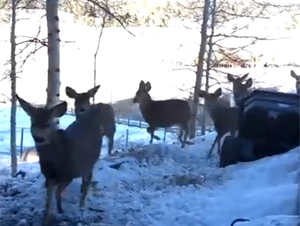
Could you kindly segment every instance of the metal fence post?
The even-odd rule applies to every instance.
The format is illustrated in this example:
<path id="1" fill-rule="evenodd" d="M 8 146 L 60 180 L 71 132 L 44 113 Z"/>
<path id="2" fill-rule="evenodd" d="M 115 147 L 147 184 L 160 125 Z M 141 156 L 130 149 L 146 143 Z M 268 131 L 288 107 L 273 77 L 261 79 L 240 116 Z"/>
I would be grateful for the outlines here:
<path id="1" fill-rule="evenodd" d="M 129 131 L 127 127 L 126 132 L 126 149 L 128 145 L 128 139 Z"/>
<path id="2" fill-rule="evenodd" d="M 23 142 L 24 138 L 23 140 L 24 134 L 24 128 L 21 128 L 21 135 L 20 148 L 20 157 L 22 157 L 23 151 Z"/>

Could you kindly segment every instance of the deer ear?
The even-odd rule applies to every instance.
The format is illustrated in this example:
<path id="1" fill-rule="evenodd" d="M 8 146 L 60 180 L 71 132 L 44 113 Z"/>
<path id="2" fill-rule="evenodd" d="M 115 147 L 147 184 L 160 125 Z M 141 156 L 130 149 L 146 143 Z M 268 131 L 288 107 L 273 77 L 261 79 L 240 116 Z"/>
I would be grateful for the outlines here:
<path id="1" fill-rule="evenodd" d="M 246 74 L 241 77 L 240 78 L 241 82 L 242 81 L 248 77 L 249 73 Z"/>
<path id="2" fill-rule="evenodd" d="M 151 86 L 150 82 L 147 82 L 145 85 L 145 89 L 148 93 L 150 91 L 152 87 Z"/>
<path id="3" fill-rule="evenodd" d="M 204 98 L 206 97 L 206 92 L 202 90 L 199 90 L 199 97 Z"/>
<path id="4" fill-rule="evenodd" d="M 90 98 L 94 96 L 96 94 L 100 87 L 100 85 L 98 85 L 93 88 L 87 91 L 87 93 Z"/>
<path id="5" fill-rule="evenodd" d="M 235 80 L 232 74 L 227 74 L 227 78 L 229 82 L 233 82 Z"/>
<path id="6" fill-rule="evenodd" d="M 76 99 L 78 95 L 78 93 L 72 88 L 67 86 L 65 89 L 65 91 L 66 95 L 70 98 Z"/>
<path id="7" fill-rule="evenodd" d="M 222 89 L 220 88 L 218 88 L 214 93 L 215 96 L 220 97 L 222 94 Z"/>
<path id="8" fill-rule="evenodd" d="M 142 80 L 141 80 L 139 85 L 139 89 L 144 89 L 145 87 L 145 82 Z"/>
<path id="9" fill-rule="evenodd" d="M 291 70 L 291 76 L 296 79 L 298 79 L 300 76 L 299 76 L 294 72 L 296 71 Z"/>
<path id="10" fill-rule="evenodd" d="M 252 78 L 249 78 L 246 82 L 245 84 L 247 88 L 249 88 L 253 85 L 253 81 Z"/>
<path id="11" fill-rule="evenodd" d="M 67 109 L 67 103 L 64 101 L 56 105 L 52 108 L 50 110 L 52 111 L 52 115 L 54 118 L 58 118 L 63 116 L 66 113 Z"/>
<path id="12" fill-rule="evenodd" d="M 16 94 L 16 97 L 20 104 L 21 108 L 25 111 L 28 116 L 32 117 L 36 109 L 36 108 L 26 101 L 20 97 Z"/>

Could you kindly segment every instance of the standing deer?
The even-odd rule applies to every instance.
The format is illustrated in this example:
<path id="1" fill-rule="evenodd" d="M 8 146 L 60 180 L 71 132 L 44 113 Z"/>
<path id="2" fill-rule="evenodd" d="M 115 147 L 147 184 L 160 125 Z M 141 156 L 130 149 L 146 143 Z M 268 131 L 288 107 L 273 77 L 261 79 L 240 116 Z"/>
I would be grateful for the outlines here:
<path id="1" fill-rule="evenodd" d="M 51 108 L 37 107 L 33 106 L 17 95 L 17 98 L 21 107 L 31 119 L 31 134 L 35 142 L 36 149 L 39 156 L 39 162 L 41 171 L 45 178 L 45 186 L 47 190 L 45 210 L 43 225 L 50 224 L 52 213 L 51 209 L 52 205 L 53 192 L 56 186 L 56 190 L 57 212 L 63 213 L 61 202 L 61 194 L 74 178 L 82 177 L 80 207 L 84 207 L 86 198 L 88 193 L 92 178 L 92 173 L 94 165 L 99 158 L 102 143 L 101 120 L 102 109 L 97 105 L 92 107 L 78 119 L 77 119 L 64 130 L 56 128 L 56 124 L 53 119 L 64 115 L 67 109 L 67 104 L 65 101 Z"/>
<path id="2" fill-rule="evenodd" d="M 248 73 L 244 75 L 243 76 L 234 78 L 234 76 L 230 74 L 227 75 L 227 80 L 233 84 L 233 95 L 234 101 L 236 106 L 239 106 L 242 99 L 249 94 L 249 90 L 248 89 L 253 85 L 253 81 L 252 78 L 249 78 L 244 84 L 243 81 L 248 77 L 249 73 Z"/>
<path id="3" fill-rule="evenodd" d="M 142 114 L 145 120 L 148 124 L 147 132 L 151 135 L 150 143 L 151 145 L 155 137 L 154 132 L 157 128 L 166 128 L 177 124 L 180 128 L 179 139 L 182 149 L 187 142 L 188 133 L 189 131 L 189 120 L 191 119 L 192 115 L 191 109 L 188 102 L 183 100 L 176 99 L 162 100 L 156 101 L 152 99 L 149 93 L 151 86 L 150 82 L 145 83 L 142 79 L 139 85 L 138 89 L 133 100 L 134 103 L 138 103 Z M 184 131 L 184 138 L 182 141 L 183 133 Z"/>
<path id="4" fill-rule="evenodd" d="M 296 81 L 296 85 L 295 83 L 296 89 L 297 94 L 299 94 L 300 96 L 300 75 L 297 75 L 292 69 L 291 71 L 291 75 Z"/>
<path id="5" fill-rule="evenodd" d="M 101 112 L 102 113 L 97 116 L 102 118 L 102 125 L 104 134 L 108 139 L 108 154 L 111 155 L 112 153 L 113 146 L 114 142 L 114 136 L 116 129 L 115 121 L 115 117 L 113 109 L 110 104 L 99 103 L 95 105 L 97 105 Z M 91 105 L 90 98 L 94 97 L 95 93 L 96 94 L 100 87 L 100 85 L 98 85 L 91 89 L 86 92 L 81 93 L 77 93 L 73 88 L 67 86 L 65 89 L 66 95 L 70 98 L 74 99 L 75 111 L 76 118 L 80 118 L 83 113 L 87 110 L 88 110 Z"/>
<path id="6" fill-rule="evenodd" d="M 218 144 L 218 155 L 221 152 L 220 143 L 221 138 L 228 132 L 230 132 L 233 136 L 238 128 L 238 123 L 239 109 L 236 107 L 230 107 L 222 105 L 223 104 L 219 102 L 219 98 L 222 94 L 222 89 L 220 88 L 213 93 L 209 93 L 202 90 L 199 91 L 199 95 L 200 97 L 205 99 L 205 106 L 206 110 L 209 114 L 214 123 L 214 125 L 216 129 L 217 135 L 209 151 L 207 156 L 209 157 L 211 154 L 213 150 L 216 143 Z"/>

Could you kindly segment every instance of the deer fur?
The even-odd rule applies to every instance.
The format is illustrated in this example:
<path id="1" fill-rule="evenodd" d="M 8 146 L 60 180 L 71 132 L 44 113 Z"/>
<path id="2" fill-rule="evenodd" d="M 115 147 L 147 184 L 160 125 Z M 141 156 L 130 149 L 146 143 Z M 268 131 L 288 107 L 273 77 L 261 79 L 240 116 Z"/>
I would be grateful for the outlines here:
<path id="1" fill-rule="evenodd" d="M 97 105 L 101 112 L 102 113 L 97 116 L 102 118 L 102 123 L 101 125 L 103 128 L 104 135 L 108 138 L 108 154 L 111 156 L 114 143 L 114 136 L 116 129 L 115 121 L 115 117 L 113 109 L 110 104 L 99 103 L 95 105 Z M 91 106 L 90 99 L 91 98 L 96 94 L 100 87 L 100 85 L 98 85 L 93 88 L 89 90 L 86 92 L 81 93 L 77 93 L 73 88 L 67 86 L 65 90 L 67 96 L 75 100 L 74 104 L 75 106 L 75 112 L 76 118 L 78 118 Z"/>
<path id="2" fill-rule="evenodd" d="M 192 115 L 191 109 L 187 101 L 177 99 L 161 100 L 156 101 L 152 99 L 149 93 L 151 86 L 150 82 L 145 83 L 142 79 L 139 85 L 138 89 L 133 100 L 134 103 L 138 103 L 142 114 L 145 120 L 148 124 L 147 132 L 151 135 L 150 143 L 151 145 L 155 137 L 154 132 L 157 128 L 166 128 L 177 124 L 180 128 L 179 140 L 182 148 L 184 147 L 187 142 L 187 140 L 189 129 L 189 120 L 191 119 Z M 182 141 L 183 134 L 184 132 L 184 138 Z"/>
<path id="3" fill-rule="evenodd" d="M 248 77 L 249 73 L 246 74 L 240 77 L 235 76 L 231 74 L 228 74 L 227 77 L 228 81 L 232 83 L 233 85 L 233 95 L 234 101 L 236 106 L 239 106 L 242 99 L 249 94 L 249 88 L 253 85 L 253 81 L 252 78 L 249 78 L 244 84 L 243 81 Z"/>
<path id="4" fill-rule="evenodd" d="M 238 128 L 238 123 L 239 109 L 236 107 L 230 107 L 222 105 L 219 101 L 219 98 L 222 94 L 222 89 L 220 88 L 213 93 L 209 93 L 202 90 L 199 91 L 199 95 L 200 97 L 205 99 L 205 108 L 206 110 L 209 114 L 214 123 L 215 128 L 217 133 L 217 135 L 208 153 L 208 156 L 210 156 L 213 150 L 216 143 L 218 144 L 218 154 L 220 154 L 221 149 L 220 145 L 220 141 L 223 136 L 227 133 L 229 132 L 233 135 L 235 135 L 235 133 Z"/>
<path id="5" fill-rule="evenodd" d="M 291 77 L 293 77 L 296 81 L 295 85 L 297 94 L 300 95 L 300 75 L 297 75 L 292 69 L 291 71 Z"/>
<path id="6" fill-rule="evenodd" d="M 102 133 L 99 131 L 101 122 L 98 116 L 101 112 L 101 108 L 94 106 L 87 111 L 78 119 L 77 119 L 64 130 L 58 129 L 56 124 L 53 119 L 63 116 L 67 109 L 67 103 L 63 102 L 49 109 L 42 107 L 35 107 L 18 96 L 17 97 L 21 107 L 31 119 L 31 132 L 39 157 L 39 162 L 41 171 L 45 178 L 45 185 L 47 192 L 45 209 L 45 213 L 43 221 L 43 225 L 49 225 L 52 214 L 51 209 L 53 192 L 56 186 L 56 190 L 57 212 L 63 213 L 61 202 L 61 194 L 74 178 L 82 177 L 80 207 L 84 207 L 87 194 L 91 183 L 93 167 L 99 158 L 102 142 Z"/>

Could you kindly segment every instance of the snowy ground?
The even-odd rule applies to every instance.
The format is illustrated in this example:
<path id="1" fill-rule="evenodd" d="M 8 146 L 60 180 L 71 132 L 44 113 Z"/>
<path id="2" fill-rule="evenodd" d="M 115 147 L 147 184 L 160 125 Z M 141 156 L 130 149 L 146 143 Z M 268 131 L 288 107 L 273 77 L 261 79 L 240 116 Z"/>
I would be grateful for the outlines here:
<path id="1" fill-rule="evenodd" d="M 239 164 L 222 169 L 217 168 L 217 156 L 207 161 L 205 154 L 216 134 L 210 134 L 204 142 L 198 138 L 195 145 L 180 149 L 178 145 L 166 144 L 157 144 L 143 147 L 118 157 L 105 158 L 99 161 L 95 168 L 94 177 L 95 182 L 90 192 L 86 209 L 80 211 L 78 202 L 79 198 L 80 179 L 75 180 L 66 190 L 63 199 L 63 207 L 66 212 L 62 215 L 56 214 L 56 225 L 85 225 L 142 226 L 228 226 L 236 218 L 248 218 L 251 222 L 237 223 L 237 225 L 254 226 L 295 226 L 298 221 L 298 211 L 297 202 L 299 170 L 299 147 L 285 154 L 263 159 L 256 162 Z M 43 176 L 40 175 L 38 163 L 21 163 L 18 168 L 28 171 L 25 179 L 17 178 L 8 178 L 9 170 L 3 161 L 1 172 L 0 189 L 1 193 L 0 202 L 1 225 L 6 226 L 18 225 L 40 225 L 40 220 L 42 215 L 45 193 Z M 108 167 L 111 163 L 125 161 L 119 170 L 112 169 Z M 104 213 L 98 213 L 99 209 L 104 210 Z"/>
<path id="2" fill-rule="evenodd" d="M 215 137 L 215 133 L 207 134 L 204 142 L 201 136 L 195 140 L 195 144 L 182 149 L 177 145 L 170 144 L 174 139 L 168 138 L 168 143 L 163 143 L 148 145 L 149 139 L 148 135 L 139 129 L 130 137 L 134 142 L 138 140 L 145 145 L 130 152 L 122 152 L 114 157 L 104 157 L 95 165 L 93 185 L 89 194 L 87 205 L 84 210 L 79 210 L 79 203 L 80 179 L 75 179 L 66 190 L 63 197 L 63 206 L 65 213 L 61 215 L 56 214 L 56 225 L 82 226 L 86 225 L 95 226 L 99 225 L 124 226 L 229 226 L 232 221 L 237 218 L 248 218 L 251 222 L 240 222 L 235 225 L 256 226 L 295 226 L 298 222 L 299 205 L 297 206 L 299 170 L 299 147 L 282 155 L 265 158 L 255 162 L 239 164 L 222 169 L 217 168 L 218 157 L 214 154 L 211 159 L 204 158 Z M 10 159 L 1 154 L 0 163 L 0 208 L 1 226 L 24 225 L 39 226 L 44 206 L 45 191 L 44 186 L 44 179 L 40 172 L 38 163 L 28 163 L 20 162 L 17 168 L 27 171 L 25 178 L 9 178 L 10 168 Z M 29 120 L 22 111 L 18 110 L 18 127 L 29 127 Z M 8 129 L 9 113 L 5 110 L 1 111 L 1 130 Z M 8 150 L 9 140 L 9 134 L 0 134 L 0 150 Z M 69 116 L 65 116 L 61 122 L 63 128 L 75 119 Z M 117 162 L 126 162 L 117 170 L 107 167 Z M 32 145 L 31 141 L 27 140 L 30 136 L 28 132 L 25 143 Z M 123 128 L 118 126 L 118 135 Z M 104 210 L 102 214 L 98 210 Z M 53 209 L 56 213 L 55 205 Z"/>

